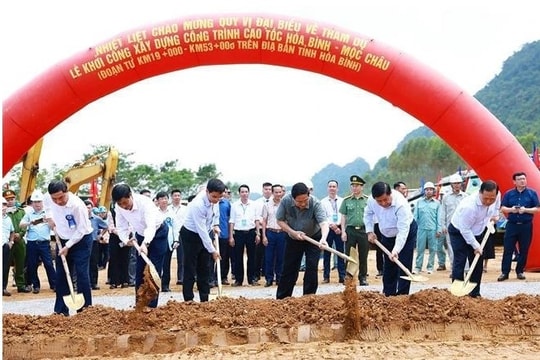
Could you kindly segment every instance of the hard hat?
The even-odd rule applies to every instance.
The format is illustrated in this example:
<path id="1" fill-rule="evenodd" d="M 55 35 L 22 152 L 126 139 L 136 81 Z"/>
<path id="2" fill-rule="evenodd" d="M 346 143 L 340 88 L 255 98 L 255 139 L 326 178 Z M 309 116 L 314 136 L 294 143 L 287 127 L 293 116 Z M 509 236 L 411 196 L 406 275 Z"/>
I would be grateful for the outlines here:
<path id="1" fill-rule="evenodd" d="M 44 198 L 42 193 L 38 190 L 34 190 L 31 195 L 30 200 L 33 201 L 43 201 Z"/>
<path id="2" fill-rule="evenodd" d="M 424 190 L 428 188 L 432 188 L 434 189 L 435 187 L 433 183 L 433 182 L 428 181 L 428 182 L 425 183 L 423 188 Z"/>
<path id="3" fill-rule="evenodd" d="M 99 213 L 107 213 L 107 211 L 106 207 L 102 206 L 99 206 L 98 209 Z"/>
<path id="4" fill-rule="evenodd" d="M 92 209 L 92 213 L 95 215 L 98 215 L 100 213 L 99 208 L 100 207 L 95 207 Z"/>
<path id="5" fill-rule="evenodd" d="M 461 183 L 463 182 L 462 177 L 458 174 L 454 174 L 449 177 L 449 182 L 452 183 Z"/>

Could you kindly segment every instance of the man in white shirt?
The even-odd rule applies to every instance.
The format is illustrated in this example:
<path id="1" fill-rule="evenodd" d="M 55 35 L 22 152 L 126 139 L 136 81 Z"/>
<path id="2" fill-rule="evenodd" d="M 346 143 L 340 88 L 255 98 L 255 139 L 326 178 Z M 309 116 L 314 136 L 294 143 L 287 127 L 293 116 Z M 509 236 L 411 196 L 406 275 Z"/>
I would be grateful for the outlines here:
<path id="1" fill-rule="evenodd" d="M 327 196 L 322 199 L 321 203 L 326 212 L 330 230 L 327 238 L 327 242 L 330 247 L 334 246 L 336 250 L 342 253 L 344 252 L 344 243 L 341 238 L 342 229 L 341 228 L 341 215 L 339 210 L 344 199 L 338 195 L 338 181 L 332 179 L 327 182 Z M 331 253 L 326 251 L 323 254 L 323 283 L 329 283 L 331 267 L 330 261 Z M 344 283 L 346 273 L 344 260 L 340 257 L 337 258 L 337 267 L 339 283 Z"/>
<path id="2" fill-rule="evenodd" d="M 459 203 L 452 217 L 448 230 L 454 255 L 452 267 L 452 280 L 464 280 L 464 271 L 467 261 L 471 264 L 476 254 L 482 255 L 483 250 L 480 244 L 482 234 L 489 221 L 498 219 L 498 211 L 495 209 L 498 191 L 498 186 L 493 180 L 487 180 L 482 183 L 478 194 L 468 196 Z M 480 297 L 480 285 L 483 271 L 482 266 L 476 266 L 473 270 L 470 278 L 471 282 L 476 283 L 476 287 L 468 294 L 472 297 Z M 478 262 L 482 265 L 482 257 Z"/>
<path id="3" fill-rule="evenodd" d="M 364 222 L 369 242 L 374 243 L 377 237 L 374 231 L 375 218 L 378 219 L 379 227 L 382 237 L 379 241 L 391 252 L 392 256 L 384 255 L 383 282 L 383 292 L 385 296 L 408 295 L 410 290 L 410 281 L 400 278 L 406 275 L 394 261 L 398 258 L 401 263 L 411 271 L 414 251 L 416 244 L 417 226 L 410 207 L 407 201 L 401 193 L 392 189 L 388 183 L 378 182 L 372 186 L 371 193 L 364 211 Z"/>
<path id="4" fill-rule="evenodd" d="M 67 184 L 61 180 L 53 180 L 48 186 L 48 195 L 44 199 L 46 214 L 49 225 L 59 236 L 62 248 L 58 250 L 56 258 L 56 299 L 53 312 L 69 316 L 69 310 L 62 298 L 70 293 L 64 268 L 62 264 L 61 255 L 65 256 L 71 269 L 74 265 L 77 287 L 77 292 L 83 294 L 85 301 L 83 308 L 92 305 L 92 299 L 90 282 L 89 265 L 92 243 L 92 234 L 93 230 L 86 205 L 80 198 L 68 191 Z"/>
<path id="5" fill-rule="evenodd" d="M 139 194 L 133 193 L 130 187 L 126 184 L 116 184 L 112 190 L 112 200 L 116 203 L 115 207 L 116 215 L 116 226 L 120 240 L 126 245 L 132 246 L 135 241 L 139 244 L 141 251 L 146 254 L 155 267 L 158 274 L 162 273 L 164 260 L 168 245 L 168 239 L 169 227 L 159 209 L 149 197 Z M 138 289 L 142 284 L 144 280 L 144 271 L 146 264 L 142 258 L 138 256 L 136 267 L 135 289 L 136 293 Z M 157 308 L 159 293 L 154 300 L 149 302 L 148 307 Z M 159 286 L 162 284 L 155 284 Z"/>

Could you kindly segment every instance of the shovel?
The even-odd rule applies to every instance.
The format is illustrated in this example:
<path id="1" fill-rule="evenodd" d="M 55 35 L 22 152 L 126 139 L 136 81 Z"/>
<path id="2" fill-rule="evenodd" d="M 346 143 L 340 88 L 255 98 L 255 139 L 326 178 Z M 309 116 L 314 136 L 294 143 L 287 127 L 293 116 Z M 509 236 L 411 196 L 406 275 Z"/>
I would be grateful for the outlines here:
<path id="1" fill-rule="evenodd" d="M 68 308 L 76 311 L 82 308 L 85 303 L 85 299 L 83 294 L 74 292 L 71 276 L 68 264 L 65 255 L 61 255 L 61 258 L 65 273 L 68 285 L 70 291 L 70 295 L 63 296 L 64 303 Z M 54 231 L 57 247 L 59 252 L 63 248 L 57 233 Z"/>
<path id="2" fill-rule="evenodd" d="M 161 283 L 161 279 L 153 263 L 152 262 L 145 253 L 142 252 L 140 247 L 137 242 L 138 241 L 133 241 L 133 245 L 139 254 L 145 262 L 147 265 L 151 278 L 153 284 L 152 285 L 157 291 L 159 293 Z"/>
<path id="3" fill-rule="evenodd" d="M 358 251 L 356 247 L 351 247 L 350 252 L 350 257 L 355 261 L 348 261 L 347 264 L 346 271 L 351 277 L 356 278 L 358 274 L 359 270 L 358 259 Z"/>
<path id="4" fill-rule="evenodd" d="M 216 264 L 216 270 L 217 284 L 218 290 L 217 297 L 221 297 L 222 295 L 222 285 L 221 272 L 220 261 L 220 257 L 218 257 L 215 262 Z M 214 235 L 215 248 L 219 255 L 219 240 L 218 235 L 216 232 Z"/>
<path id="5" fill-rule="evenodd" d="M 321 248 L 326 251 L 330 252 L 340 257 L 349 262 L 354 262 L 352 263 L 358 264 L 357 260 L 353 258 L 326 245 L 323 245 L 319 242 L 311 238 L 304 234 L 303 239 Z"/>
<path id="6" fill-rule="evenodd" d="M 394 259 L 396 260 L 393 260 L 401 269 L 407 276 L 399 276 L 403 279 L 408 280 L 414 282 L 424 282 L 430 279 L 427 279 L 429 278 L 419 275 L 412 274 L 410 270 L 403 265 L 404 264 L 399 261 L 399 259 Z M 381 243 L 376 239 L 375 238 L 375 243 L 382 251 L 386 253 L 389 258 L 392 258 L 392 253 Z"/>
<path id="7" fill-rule="evenodd" d="M 453 281 L 450 287 L 450 291 L 453 295 L 458 296 L 464 296 L 468 294 L 475 288 L 477 284 L 469 281 L 475 267 L 481 255 L 477 253 L 474 258 L 472 263 L 470 266 L 466 276 L 463 281 L 457 279 Z M 495 232 L 494 224 L 491 220 L 487 226 L 487 230 L 484 236 L 480 245 L 480 249 L 484 250 L 483 249 L 490 235 Z"/>

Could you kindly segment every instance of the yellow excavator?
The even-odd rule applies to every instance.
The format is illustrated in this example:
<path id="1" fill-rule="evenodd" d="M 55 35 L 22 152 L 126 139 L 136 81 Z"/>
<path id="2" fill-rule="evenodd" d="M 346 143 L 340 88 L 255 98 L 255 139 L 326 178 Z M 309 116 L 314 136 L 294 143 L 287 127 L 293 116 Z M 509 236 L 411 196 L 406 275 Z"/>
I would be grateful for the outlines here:
<path id="1" fill-rule="evenodd" d="M 105 206 L 108 210 L 111 200 L 111 194 L 115 179 L 119 156 L 118 152 L 114 147 L 110 147 L 108 151 L 97 155 L 92 156 L 80 163 L 76 163 L 65 173 L 63 178 L 68 185 L 68 190 L 75 194 L 78 191 L 80 186 L 84 184 L 89 183 L 101 176 L 101 189 L 99 199 L 99 206 Z"/>
<path id="2" fill-rule="evenodd" d="M 68 185 L 68 190 L 76 194 L 80 186 L 101 177 L 101 189 L 99 199 L 99 205 L 109 208 L 111 197 L 112 188 L 114 184 L 118 165 L 119 153 L 114 147 L 110 147 L 107 152 L 92 156 L 82 162 L 75 164 L 67 170 L 63 177 Z M 37 175 L 39 171 L 39 160 L 43 143 L 43 137 L 21 158 L 22 166 L 19 199 L 20 203 L 25 203 L 36 186 Z"/>
<path id="3" fill-rule="evenodd" d="M 19 202 L 22 204 L 26 203 L 27 200 L 36 186 L 37 175 L 39 171 L 39 160 L 43 143 L 43 137 L 38 142 L 31 147 L 25 155 L 21 158 L 22 165 L 20 186 L 19 197 Z"/>

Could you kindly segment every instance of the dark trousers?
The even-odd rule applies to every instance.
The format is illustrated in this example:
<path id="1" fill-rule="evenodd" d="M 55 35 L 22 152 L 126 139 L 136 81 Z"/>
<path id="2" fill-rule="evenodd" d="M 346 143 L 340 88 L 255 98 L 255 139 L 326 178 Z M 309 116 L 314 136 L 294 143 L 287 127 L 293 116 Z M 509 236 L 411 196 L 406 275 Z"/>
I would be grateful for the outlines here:
<path id="1" fill-rule="evenodd" d="M 219 248 L 221 259 L 220 264 L 221 276 L 221 280 L 227 280 L 229 272 L 231 268 L 231 255 L 233 248 L 229 244 L 228 238 L 219 238 Z"/>
<path id="2" fill-rule="evenodd" d="M 265 278 L 267 282 L 272 282 L 275 280 L 279 284 L 282 276 L 284 256 L 285 250 L 285 232 L 274 232 L 267 230 L 266 235 L 268 242 L 267 246 L 265 248 Z"/>
<path id="3" fill-rule="evenodd" d="M 107 243 L 103 243 L 99 242 L 99 248 L 98 267 L 105 268 L 106 268 L 109 260 L 109 244 Z"/>
<path id="4" fill-rule="evenodd" d="M 98 273 L 99 251 L 99 242 L 95 239 L 92 244 L 90 257 L 89 264 L 90 282 L 92 287 L 93 287 L 97 286 L 98 282 Z"/>
<path id="5" fill-rule="evenodd" d="M 402 269 L 385 254 L 384 255 L 383 278 L 383 292 L 385 296 L 408 295 L 410 291 L 410 281 L 401 278 L 401 276 L 406 276 Z M 417 227 L 416 221 L 413 220 L 409 228 L 409 232 L 403 249 L 400 251 L 398 260 L 408 269 L 412 271 L 413 256 L 416 245 Z M 389 238 L 381 234 L 381 242 L 390 252 L 394 248 L 396 238 L 394 237 Z"/>
<path id="6" fill-rule="evenodd" d="M 261 234 L 260 239 L 261 241 L 257 244 L 255 246 L 255 274 L 254 276 L 255 280 L 259 280 L 265 273 L 265 256 L 266 248 L 262 243 L 262 236 Z"/>
<path id="7" fill-rule="evenodd" d="M 69 269 L 74 269 L 77 286 L 77 293 L 82 293 L 85 300 L 84 307 L 92 306 L 92 300 L 89 270 L 89 262 L 93 240 L 91 234 L 87 234 L 77 243 L 70 248 L 66 257 Z M 63 297 L 70 294 L 65 271 L 61 258 L 58 254 L 57 248 L 56 257 L 56 298 L 54 306 L 54 312 L 60 314 L 69 315 L 69 309 L 64 302 Z M 68 241 L 61 240 L 62 246 Z M 76 311 L 80 312 L 82 309 Z"/>
<path id="8" fill-rule="evenodd" d="M 169 289 L 170 285 L 171 275 L 171 265 L 172 255 L 174 250 L 170 250 L 170 249 L 167 244 L 167 249 L 164 257 L 163 264 L 163 269 L 161 277 L 161 289 Z"/>
<path id="9" fill-rule="evenodd" d="M 368 273 L 367 268 L 368 268 L 367 263 L 369 251 L 369 243 L 367 238 L 367 234 L 364 227 L 360 229 L 356 229 L 352 226 L 348 226 L 345 231 L 347 235 L 347 241 L 345 244 L 345 253 L 350 256 L 350 250 L 352 247 L 356 247 L 358 252 L 359 262 L 359 268 L 358 279 L 365 279 Z"/>
<path id="10" fill-rule="evenodd" d="M 29 241 L 27 243 L 27 275 L 33 288 L 36 289 L 42 288 L 38 274 L 38 266 L 39 260 L 40 258 L 45 269 L 50 289 L 56 289 L 55 276 L 55 270 L 52 259 L 51 252 L 50 240 Z"/>
<path id="11" fill-rule="evenodd" d="M 515 270 L 517 274 L 524 272 L 532 235 L 532 222 L 521 224 L 507 222 L 505 232 L 503 243 L 504 247 L 501 268 L 501 272 L 508 275 L 511 269 L 512 258 L 517 243 L 519 246 L 519 256 L 517 256 L 517 261 Z"/>
<path id="12" fill-rule="evenodd" d="M 7 289 L 9 274 L 10 265 L 9 263 L 10 249 L 9 244 L 4 244 L 3 247 L 3 260 L 2 264 L 3 278 L 3 290 Z"/>
<path id="13" fill-rule="evenodd" d="M 451 223 L 448 227 L 448 231 L 452 248 L 454 255 L 452 267 L 452 280 L 459 280 L 463 281 L 465 276 L 465 269 L 466 263 L 472 264 L 475 255 L 474 250 L 465 240 L 458 229 L 456 229 Z M 479 265 L 474 268 L 470 278 L 470 281 L 477 284 L 475 288 L 469 293 L 469 296 L 475 297 L 480 295 L 480 287 L 483 271 L 482 265 L 483 256 L 480 256 L 479 261 Z M 481 235 L 476 237 L 477 241 L 482 241 Z"/>
<path id="14" fill-rule="evenodd" d="M 344 251 L 344 244 L 341 238 L 341 235 L 336 234 L 333 230 L 330 230 L 327 239 L 328 246 L 331 247 L 334 245 L 336 250 L 343 253 Z M 328 279 L 330 278 L 330 273 L 331 269 L 330 264 L 331 252 L 325 251 L 323 255 L 323 278 Z M 345 270 L 345 264 L 344 260 L 339 256 L 337 260 L 337 265 L 338 275 L 340 280 L 344 280 L 346 275 Z"/>
<path id="15" fill-rule="evenodd" d="M 287 235 L 285 235 L 285 250 L 283 272 L 277 289 L 276 298 L 281 299 L 292 296 L 292 294 L 298 278 L 300 265 L 305 253 L 306 265 L 303 282 L 303 295 L 312 294 L 316 293 L 318 286 L 318 264 L 320 259 L 321 251 L 319 247 L 306 241 L 293 240 Z M 316 240 L 320 240 L 321 234 L 319 233 L 311 237 Z"/>
<path id="16" fill-rule="evenodd" d="M 383 269 L 384 262 L 384 258 L 383 254 L 384 254 L 383 250 L 379 247 L 375 245 L 376 255 L 376 267 L 378 271 L 382 273 Z M 377 223 L 375 224 L 374 225 L 374 232 L 377 237 L 377 239 L 381 239 L 382 236 L 379 227 L 378 223 Z"/>
<path id="17" fill-rule="evenodd" d="M 255 241 L 256 233 L 255 229 L 247 231 L 235 231 L 234 238 L 235 242 L 234 251 L 236 259 L 234 272 L 235 276 L 235 281 L 241 284 L 243 283 L 245 271 L 244 270 L 244 248 L 247 254 L 247 279 L 250 284 L 254 281 L 256 281 L 256 246 Z"/>
<path id="18" fill-rule="evenodd" d="M 184 253 L 181 236 L 180 235 L 178 239 L 179 242 L 178 246 L 175 251 L 176 251 L 177 271 L 177 281 L 183 283 L 184 275 Z"/>
<path id="19" fill-rule="evenodd" d="M 168 225 L 164 222 L 156 232 L 155 235 L 148 247 L 148 257 L 154 266 L 158 274 L 162 273 L 165 254 L 168 248 Z M 144 270 L 146 266 L 146 262 L 138 255 L 136 267 L 135 292 L 137 294 L 138 289 L 142 284 L 144 280 Z M 148 307 L 156 308 L 158 304 L 159 295 L 148 304 Z M 135 234 L 139 245 L 144 241 L 144 237 L 137 233 Z M 159 286 L 162 284 L 157 284 L 155 285 Z"/>
<path id="20" fill-rule="evenodd" d="M 129 282 L 128 271 L 128 265 L 131 247 L 126 246 L 120 247 L 121 240 L 119 239 L 118 235 L 111 233 L 109 240 L 109 264 L 110 284 L 113 285 L 119 286 L 123 284 L 127 284 Z"/>
<path id="21" fill-rule="evenodd" d="M 182 241 L 184 256 L 184 278 L 182 290 L 184 301 L 193 301 L 194 297 L 193 287 L 196 279 L 200 302 L 205 302 L 209 300 L 210 287 L 209 283 L 210 275 L 210 264 L 211 255 L 204 246 L 200 237 L 196 232 L 193 232 L 182 226 L 180 232 L 183 241 Z"/>

